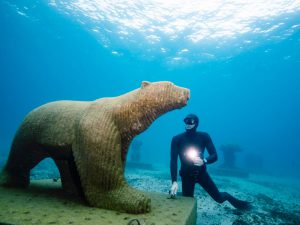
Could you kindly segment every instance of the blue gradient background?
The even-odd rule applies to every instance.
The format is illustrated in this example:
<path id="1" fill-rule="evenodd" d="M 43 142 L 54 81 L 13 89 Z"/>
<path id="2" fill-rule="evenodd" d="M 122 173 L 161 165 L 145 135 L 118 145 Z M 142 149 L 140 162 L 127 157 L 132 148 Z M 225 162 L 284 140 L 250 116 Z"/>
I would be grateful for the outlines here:
<path id="1" fill-rule="evenodd" d="M 200 130 L 207 131 L 211 136 L 217 148 L 222 144 L 233 143 L 239 144 L 244 151 L 238 155 L 238 165 L 243 168 L 246 153 L 254 153 L 263 157 L 264 167 L 261 172 L 282 176 L 294 176 L 299 178 L 300 165 L 298 162 L 300 154 L 300 144 L 299 140 L 300 126 L 300 29 L 296 29 L 291 36 L 282 39 L 264 40 L 260 37 L 259 44 L 239 52 L 231 57 L 177 65 L 165 63 L 163 56 L 157 56 L 147 60 L 130 51 L 130 44 L 117 46 L 122 55 L 112 55 L 112 49 L 104 47 L 94 35 L 73 19 L 49 6 L 47 2 L 23 1 L 2 1 L 0 3 L 0 93 L 1 99 L 0 124 L 0 153 L 7 155 L 15 132 L 25 115 L 34 108 L 49 101 L 62 100 L 92 100 L 102 97 L 119 95 L 139 87 L 143 80 L 153 81 L 168 80 L 191 90 L 191 99 L 187 107 L 169 113 L 160 118 L 144 133 L 138 137 L 143 143 L 142 162 L 169 164 L 170 143 L 172 136 L 184 131 L 182 119 L 188 113 L 196 113 L 200 118 Z M 286 24 L 299 24 L 300 18 L 299 12 L 290 16 Z M 27 7 L 27 16 L 21 16 L 15 8 Z M 283 30 L 278 30 L 274 35 L 281 35 Z M 174 48 L 180 45 L 179 41 L 174 43 Z M 222 51 L 232 51 L 230 46 Z M 221 164 L 221 158 L 216 167 Z M 170 49 L 173 43 L 169 43 Z"/>

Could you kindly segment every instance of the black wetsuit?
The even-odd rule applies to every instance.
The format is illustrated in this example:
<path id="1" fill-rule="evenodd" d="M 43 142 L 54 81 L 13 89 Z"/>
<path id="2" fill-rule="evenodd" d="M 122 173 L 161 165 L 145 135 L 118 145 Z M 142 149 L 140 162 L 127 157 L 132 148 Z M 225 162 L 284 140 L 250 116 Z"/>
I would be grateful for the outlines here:
<path id="1" fill-rule="evenodd" d="M 207 133 L 203 132 L 197 132 L 195 128 L 193 130 L 185 132 L 174 137 L 173 136 L 171 147 L 171 160 L 170 164 L 172 183 L 177 180 L 177 161 L 179 156 L 181 163 L 181 168 L 179 172 L 182 179 L 182 195 L 192 197 L 194 196 L 194 188 L 196 183 L 199 183 L 217 203 L 222 203 L 227 200 L 236 208 L 244 209 L 249 207 L 248 202 L 242 201 L 237 199 L 231 195 L 226 192 L 220 192 L 206 170 L 206 164 L 214 163 L 217 159 L 217 153 L 213 143 L 210 137 Z M 187 158 L 185 154 L 189 147 L 195 147 L 198 151 L 200 158 L 204 159 L 204 150 L 207 149 L 209 155 L 206 159 L 207 163 L 202 166 L 195 166 L 192 161 Z"/>

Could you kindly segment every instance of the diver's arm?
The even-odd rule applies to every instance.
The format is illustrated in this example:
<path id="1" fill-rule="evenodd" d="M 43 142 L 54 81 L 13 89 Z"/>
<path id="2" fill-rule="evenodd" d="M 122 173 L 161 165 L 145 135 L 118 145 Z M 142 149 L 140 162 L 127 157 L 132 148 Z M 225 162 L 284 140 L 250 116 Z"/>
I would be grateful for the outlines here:
<path id="1" fill-rule="evenodd" d="M 178 155 L 178 151 L 177 142 L 175 137 L 173 137 L 171 144 L 171 153 L 170 168 L 172 183 L 175 181 L 177 181 L 177 167 Z"/>
<path id="2" fill-rule="evenodd" d="M 204 159 L 205 164 L 210 164 L 216 162 L 218 158 L 216 150 L 214 145 L 211 139 L 211 137 L 207 134 L 206 144 L 206 148 L 209 154 L 209 156 Z"/>

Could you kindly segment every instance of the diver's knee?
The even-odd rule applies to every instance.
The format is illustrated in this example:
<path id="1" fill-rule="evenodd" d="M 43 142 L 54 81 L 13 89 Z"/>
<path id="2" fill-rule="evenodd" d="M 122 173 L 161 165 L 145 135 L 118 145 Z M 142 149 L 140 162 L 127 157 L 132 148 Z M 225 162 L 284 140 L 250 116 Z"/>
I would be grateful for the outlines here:
<path id="1" fill-rule="evenodd" d="M 213 199 L 218 203 L 223 203 L 224 201 L 224 200 L 221 195 L 216 195 L 218 196 L 212 196 Z"/>

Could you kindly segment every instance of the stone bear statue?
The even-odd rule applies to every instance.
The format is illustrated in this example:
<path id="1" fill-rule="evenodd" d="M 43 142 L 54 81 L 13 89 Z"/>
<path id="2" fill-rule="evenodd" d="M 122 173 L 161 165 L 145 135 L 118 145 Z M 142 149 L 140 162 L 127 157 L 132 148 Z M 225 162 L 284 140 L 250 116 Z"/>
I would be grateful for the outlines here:
<path id="1" fill-rule="evenodd" d="M 16 187 L 28 187 L 30 180 L 30 170 L 46 157 L 52 157 L 60 172 L 63 189 L 68 192 L 81 194 L 90 206 L 104 208 L 133 213 L 142 213 L 150 211 L 151 207 L 150 198 L 143 192 L 129 186 L 124 177 L 124 172 L 128 148 L 133 138 L 148 128 L 153 121 L 166 112 L 184 107 L 187 103 L 190 93 L 188 89 L 177 86 L 170 82 L 164 81 L 160 82 L 142 82 L 142 87 L 117 97 L 103 98 L 88 102 L 80 101 L 62 101 L 50 102 L 35 109 L 27 115 L 18 130 L 14 138 L 8 160 L 1 174 L 0 183 L 5 186 Z"/>

